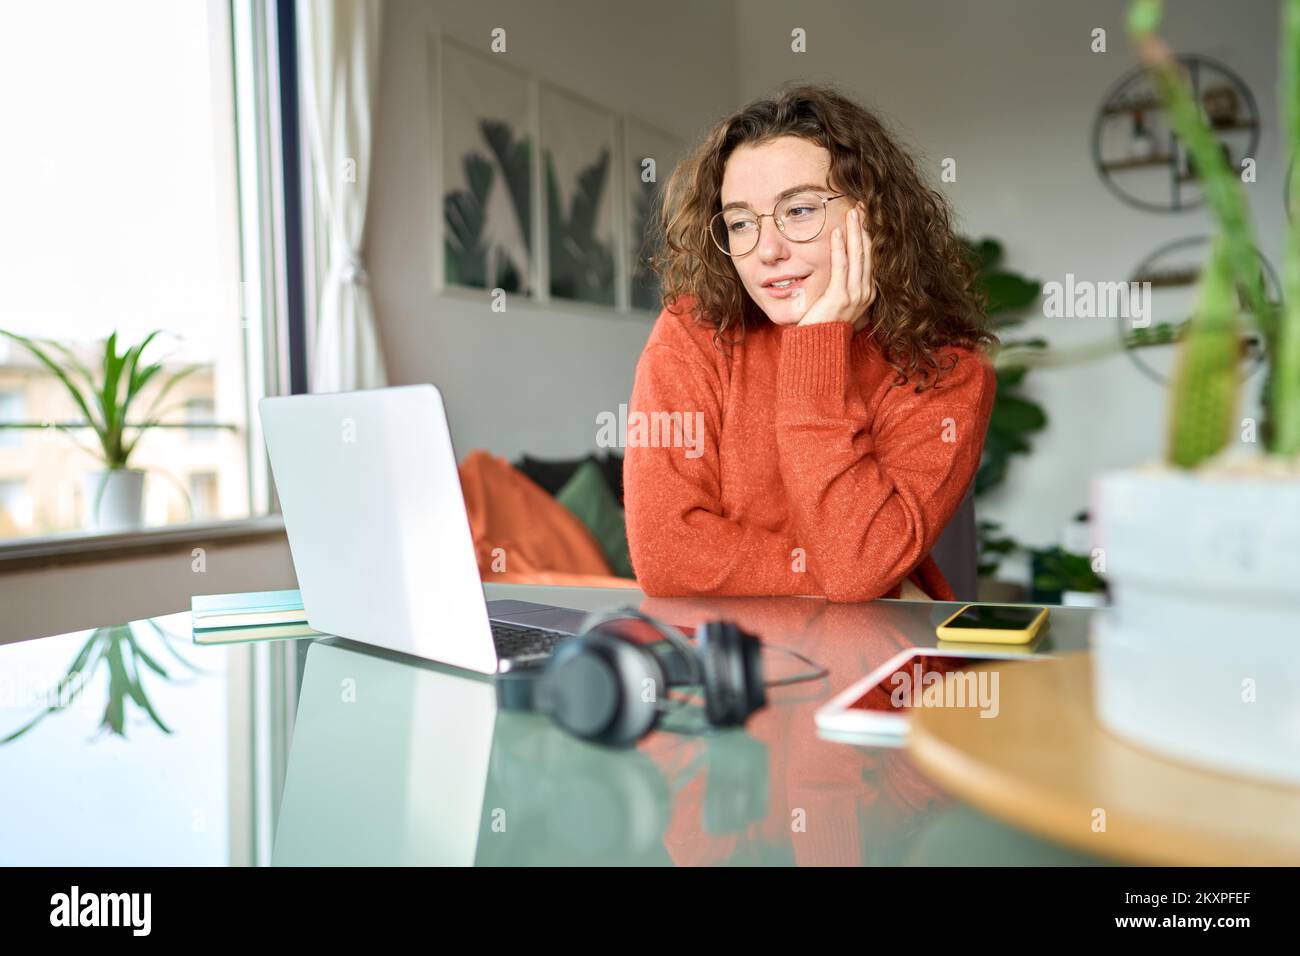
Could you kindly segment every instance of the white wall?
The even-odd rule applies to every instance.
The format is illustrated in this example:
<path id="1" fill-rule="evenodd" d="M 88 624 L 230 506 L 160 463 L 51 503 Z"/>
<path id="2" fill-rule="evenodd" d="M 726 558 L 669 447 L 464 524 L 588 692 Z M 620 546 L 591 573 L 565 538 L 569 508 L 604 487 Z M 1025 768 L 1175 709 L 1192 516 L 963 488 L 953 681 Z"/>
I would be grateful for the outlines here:
<path id="1" fill-rule="evenodd" d="M 634 366 L 650 325 L 642 312 L 637 318 L 515 303 L 507 315 L 492 314 L 481 303 L 432 291 L 430 218 L 440 213 L 431 184 L 435 163 L 427 39 L 439 29 L 464 42 L 485 44 L 493 26 L 507 27 L 512 63 L 694 141 L 711 121 L 788 80 L 833 80 L 884 114 L 907 143 L 916 149 L 934 182 L 952 198 L 963 233 L 1001 238 L 1008 251 L 1008 266 L 1043 280 L 1126 281 L 1137 262 L 1166 241 L 1204 232 L 1210 227 L 1206 211 L 1146 213 L 1122 203 L 1103 186 L 1091 164 L 1091 125 L 1099 102 L 1134 62 L 1123 28 L 1124 0 L 389 3 L 368 248 L 384 350 L 394 382 L 437 381 L 446 390 L 458 452 L 480 447 L 511 457 L 521 451 L 567 455 L 593 446 L 595 413 L 627 400 Z M 1088 502 L 1088 481 L 1093 472 L 1159 457 L 1164 427 L 1166 390 L 1142 376 L 1123 355 L 1065 370 L 1035 372 L 1030 391 L 1047 408 L 1051 421 L 1029 458 L 1017 458 L 1006 486 L 980 506 L 1020 539 L 1041 545 L 1055 541 L 1062 523 Z M 1165 33 L 1176 51 L 1204 53 L 1238 71 L 1254 92 L 1264 123 L 1257 183 L 1248 189 L 1266 256 L 1280 265 L 1283 175 L 1275 108 L 1277 6 L 1275 0 L 1182 0 L 1168 6 Z M 1034 319 L 1024 330 L 1061 345 L 1115 337 L 1112 319 Z M 958 160 L 958 182 L 939 185 L 936 171 L 945 156 Z M 1090 52 L 1091 29 L 1108 30 L 1108 52 Z M 790 30 L 806 29 L 808 52 L 790 52 Z"/>
<path id="2" fill-rule="evenodd" d="M 491 29 L 505 27 L 509 63 L 620 112 L 635 116 L 688 142 L 735 102 L 736 56 L 732 4 L 667 0 L 650 5 L 596 0 L 484 3 L 389 0 L 386 13 L 367 250 L 381 342 L 393 384 L 433 381 L 444 390 L 458 455 L 478 447 L 511 458 L 524 451 L 545 455 L 572 455 L 595 447 L 596 414 L 628 400 L 636 362 L 654 318 L 646 312 L 624 315 L 564 306 L 537 307 L 511 296 L 505 314 L 492 313 L 484 300 L 433 292 L 431 223 L 443 208 L 432 183 L 436 159 L 429 40 L 438 32 L 486 51 Z"/>
<path id="3" fill-rule="evenodd" d="M 1045 281 L 1063 281 L 1067 272 L 1096 281 L 1124 281 L 1141 259 L 1166 241 L 1209 231 L 1210 216 L 1203 210 L 1171 214 L 1150 213 L 1128 206 L 1110 193 L 1092 168 L 1090 136 L 1096 110 L 1114 83 L 1136 64 L 1123 30 L 1124 0 L 978 0 L 909 0 L 905 3 L 814 0 L 794 6 L 779 0 L 743 0 L 739 22 L 740 96 L 747 101 L 790 79 L 833 80 L 884 114 L 922 156 L 933 183 L 951 198 L 967 235 L 990 235 L 1005 241 L 1009 266 Z M 1001 520 L 1019 539 L 1038 544 L 1054 543 L 1062 523 L 1088 502 L 1088 477 L 1096 471 L 1157 458 L 1161 454 L 1167 394 L 1120 355 L 1095 364 L 1033 373 L 1031 393 L 1045 405 L 1051 420 L 1031 456 L 1014 460 L 1008 485 L 980 504 L 981 516 Z M 1247 188 L 1265 255 L 1280 269 L 1285 166 L 1279 145 L 1275 99 L 1278 13 L 1275 0 L 1182 0 L 1166 4 L 1165 36 L 1176 53 L 1204 53 L 1240 74 L 1257 100 L 1264 126 L 1258 157 L 1258 182 Z M 1061 345 L 1116 336 L 1114 319 L 1039 319 L 1023 328 Z M 957 183 L 938 183 L 939 164 L 945 156 L 957 159 Z M 797 26 L 808 30 L 808 53 L 790 53 L 790 31 Z M 1107 29 L 1107 53 L 1090 52 L 1091 30 Z"/>

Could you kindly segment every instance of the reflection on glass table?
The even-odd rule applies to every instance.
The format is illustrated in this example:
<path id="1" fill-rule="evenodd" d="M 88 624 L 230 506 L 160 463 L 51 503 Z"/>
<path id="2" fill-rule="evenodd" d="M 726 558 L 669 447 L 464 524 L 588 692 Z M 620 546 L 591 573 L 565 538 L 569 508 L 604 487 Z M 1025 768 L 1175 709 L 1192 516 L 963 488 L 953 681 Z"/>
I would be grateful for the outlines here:
<path id="1" fill-rule="evenodd" d="M 1089 863 L 1094 861 L 1009 829 L 950 798 L 917 770 L 904 750 L 839 743 L 819 736 L 812 715 L 826 700 L 907 646 L 935 646 L 934 627 L 956 609 L 949 603 L 884 601 L 848 606 L 807 599 L 648 599 L 629 591 L 487 585 L 487 595 L 593 610 L 628 603 L 683 628 L 722 616 L 776 644 L 795 648 L 831 670 L 828 681 L 770 690 L 769 703 L 740 729 L 710 731 L 689 708 L 668 718 L 676 732 L 655 732 L 627 750 L 612 750 L 571 738 L 539 714 L 498 713 L 493 685 L 485 678 L 337 638 L 212 646 L 190 645 L 190 613 L 0 646 L 0 739 L 0 857 L 0 864 L 58 865 L 405 864 L 879 865 L 941 863 Z M 1085 647 L 1089 609 L 1053 608 L 1053 627 L 1035 653 Z M 299 693 L 295 656 L 305 656 Z"/>
<path id="2" fill-rule="evenodd" d="M 333 638 L 310 646 L 272 859 L 273 865 L 881 865 L 907 863 L 990 862 L 985 844 L 1028 862 L 1092 862 L 1016 834 L 953 803 L 918 773 L 901 750 L 846 746 L 817 738 L 804 705 L 822 699 L 795 700 L 766 712 L 777 718 L 742 730 L 710 731 L 701 723 L 678 723 L 679 733 L 657 733 L 631 749 L 607 749 L 567 736 L 539 715 L 498 712 L 492 684 L 486 679 Z"/>
<path id="3" fill-rule="evenodd" d="M 28 687 L 29 694 L 11 701 L 16 708 L 25 703 L 32 703 L 38 709 L 31 719 L 15 730 L 0 727 L 0 745 L 8 744 L 30 731 L 48 717 L 75 708 L 97 708 L 100 697 L 106 696 L 100 724 L 100 731 L 126 737 L 127 710 L 131 704 L 137 705 L 164 734 L 172 732 L 151 704 L 144 678 L 146 668 L 167 683 L 187 684 L 204 670 L 178 652 L 176 645 L 190 641 L 163 629 L 156 620 L 150 619 L 140 623 L 156 637 L 154 652 L 166 662 L 167 668 L 145 649 L 148 636 L 138 637 L 132 623 L 93 629 L 65 672 L 52 684 Z M 96 684 L 97 673 L 102 670 L 107 694 L 84 693 L 89 685 Z M 15 684 L 15 689 L 21 694 L 22 688 Z"/>
<path id="4" fill-rule="evenodd" d="M 5 781 L 0 814 L 0 864 L 79 865 L 222 865 L 230 862 L 227 652 L 196 654 L 189 644 L 188 612 L 146 621 L 0 646 L 0 778 Z"/>

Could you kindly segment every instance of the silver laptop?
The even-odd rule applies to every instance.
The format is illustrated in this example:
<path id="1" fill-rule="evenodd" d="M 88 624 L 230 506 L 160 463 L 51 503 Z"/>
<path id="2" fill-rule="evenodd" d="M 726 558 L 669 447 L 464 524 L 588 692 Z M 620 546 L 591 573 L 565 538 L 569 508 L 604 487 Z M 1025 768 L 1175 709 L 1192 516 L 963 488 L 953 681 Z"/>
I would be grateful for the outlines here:
<path id="1" fill-rule="evenodd" d="M 308 623 L 316 630 L 486 674 L 545 660 L 557 642 L 579 630 L 584 612 L 521 601 L 485 601 L 442 395 L 432 383 L 351 392 L 269 397 L 259 401 L 260 417 Z"/>

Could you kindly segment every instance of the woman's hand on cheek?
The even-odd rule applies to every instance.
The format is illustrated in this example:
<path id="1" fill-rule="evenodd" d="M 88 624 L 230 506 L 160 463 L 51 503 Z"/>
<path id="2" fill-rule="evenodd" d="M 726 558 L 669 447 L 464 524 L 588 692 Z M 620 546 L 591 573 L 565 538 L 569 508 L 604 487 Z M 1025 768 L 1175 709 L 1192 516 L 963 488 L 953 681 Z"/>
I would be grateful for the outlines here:
<path id="1" fill-rule="evenodd" d="M 865 227 L 863 213 L 860 204 L 850 210 L 843 228 L 835 228 L 831 238 L 831 276 L 827 288 L 797 324 L 801 326 L 830 322 L 849 322 L 860 328 L 859 320 L 865 321 L 865 312 L 875 298 L 875 289 L 871 274 L 870 239 Z"/>

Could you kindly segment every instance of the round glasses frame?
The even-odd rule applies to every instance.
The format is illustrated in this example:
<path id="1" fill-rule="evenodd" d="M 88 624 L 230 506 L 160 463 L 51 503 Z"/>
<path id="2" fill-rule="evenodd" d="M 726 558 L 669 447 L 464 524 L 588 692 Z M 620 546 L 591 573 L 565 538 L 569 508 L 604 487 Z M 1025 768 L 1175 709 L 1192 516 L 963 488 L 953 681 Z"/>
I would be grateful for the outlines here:
<path id="1" fill-rule="evenodd" d="M 733 258 L 749 254 L 756 248 L 761 238 L 762 218 L 772 218 L 778 229 L 789 241 L 803 243 L 815 241 L 824 229 L 828 203 L 843 197 L 847 194 L 839 194 L 828 197 L 815 197 L 822 203 L 822 221 L 816 233 L 807 239 L 797 239 L 787 235 L 784 220 L 776 215 L 776 209 L 794 199 L 800 199 L 816 195 L 812 193 L 800 193 L 780 201 L 770 213 L 762 214 L 753 211 L 757 225 L 753 245 L 743 252 L 732 252 L 722 246 L 717 237 L 716 226 L 726 211 L 719 211 L 711 218 L 708 229 L 711 240 L 720 251 Z"/>

